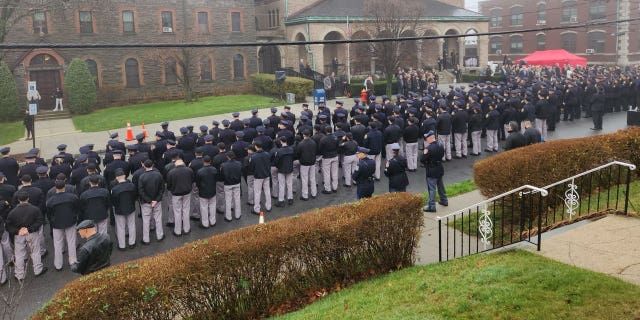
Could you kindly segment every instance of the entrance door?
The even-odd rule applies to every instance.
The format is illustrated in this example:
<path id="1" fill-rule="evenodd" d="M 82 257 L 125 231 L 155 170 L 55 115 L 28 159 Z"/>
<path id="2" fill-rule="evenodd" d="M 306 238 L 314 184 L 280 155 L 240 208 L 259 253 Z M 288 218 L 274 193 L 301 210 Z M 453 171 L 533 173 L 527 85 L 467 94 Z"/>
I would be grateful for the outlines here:
<path id="1" fill-rule="evenodd" d="M 55 106 L 55 100 L 54 95 L 56 88 L 61 87 L 60 75 L 60 71 L 56 70 L 44 70 L 42 71 L 30 71 L 30 81 L 36 81 L 37 89 L 41 97 L 39 108 L 44 109 L 53 109 Z"/>

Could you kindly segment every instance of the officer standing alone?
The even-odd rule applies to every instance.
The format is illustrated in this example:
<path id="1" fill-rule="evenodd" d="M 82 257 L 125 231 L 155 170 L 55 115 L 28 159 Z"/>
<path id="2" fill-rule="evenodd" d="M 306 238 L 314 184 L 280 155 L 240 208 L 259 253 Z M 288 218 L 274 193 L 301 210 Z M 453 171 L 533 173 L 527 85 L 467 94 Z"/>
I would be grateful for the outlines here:
<path id="1" fill-rule="evenodd" d="M 435 201 L 436 193 L 436 187 L 440 197 L 439 205 L 448 206 L 448 201 L 442 178 L 444 174 L 444 168 L 442 164 L 442 160 L 445 152 L 443 146 L 436 142 L 435 133 L 430 131 L 425 134 L 425 144 L 426 146 L 420 161 L 425 164 L 429 199 L 428 200 L 428 204 L 422 210 L 426 212 L 436 212 Z"/>
<path id="2" fill-rule="evenodd" d="M 357 185 L 357 195 L 355 199 L 370 198 L 374 192 L 374 177 L 376 169 L 375 168 L 376 165 L 374 160 L 368 157 L 370 150 L 359 146 L 357 155 L 359 159 L 356 171 L 353 174 L 353 178 Z"/>

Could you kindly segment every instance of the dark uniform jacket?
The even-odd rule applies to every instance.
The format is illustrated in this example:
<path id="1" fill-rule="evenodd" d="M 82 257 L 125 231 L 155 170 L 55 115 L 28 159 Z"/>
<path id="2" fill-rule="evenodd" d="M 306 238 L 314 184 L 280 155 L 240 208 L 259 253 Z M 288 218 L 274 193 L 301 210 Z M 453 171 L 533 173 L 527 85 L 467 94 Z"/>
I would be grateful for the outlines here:
<path id="1" fill-rule="evenodd" d="M 287 146 L 276 149 L 274 156 L 274 159 L 278 172 L 284 174 L 289 174 L 293 172 L 293 168 L 294 152 L 292 146 Z"/>
<path id="2" fill-rule="evenodd" d="M 271 161 L 270 154 L 264 151 L 265 150 L 256 151 L 256 152 L 249 156 L 250 157 L 250 161 L 249 165 L 254 173 L 254 179 L 264 179 L 270 177 L 270 173 Z"/>
<path id="3" fill-rule="evenodd" d="M 541 142 L 541 134 L 538 129 L 532 126 L 532 127 L 527 128 L 524 133 L 525 140 L 525 144 L 528 145 L 536 143 Z"/>
<path id="4" fill-rule="evenodd" d="M 153 201 L 161 201 L 165 188 L 165 187 L 162 175 L 159 171 L 155 170 L 146 171 L 140 175 L 138 182 L 138 195 L 139 195 L 141 204 L 147 204 Z"/>
<path id="5" fill-rule="evenodd" d="M 465 110 L 459 109 L 454 112 L 454 113 L 452 117 L 452 129 L 453 133 L 459 133 L 459 134 L 467 132 L 467 123 L 469 122 L 469 118 L 468 114 Z"/>
<path id="6" fill-rule="evenodd" d="M 363 159 L 359 160 L 356 171 L 354 171 L 353 175 L 353 179 L 358 185 L 365 184 L 373 184 L 375 171 L 375 160 L 368 158 Z"/>
<path id="7" fill-rule="evenodd" d="M 18 177 L 22 177 L 23 175 L 27 174 L 31 176 L 33 182 L 37 181 L 39 178 L 37 174 L 36 169 L 39 165 L 35 163 L 27 163 L 20 168 L 18 175 Z"/>
<path id="8" fill-rule="evenodd" d="M 386 127 L 384 131 L 383 136 L 384 143 L 387 144 L 398 143 L 399 141 L 402 137 L 402 129 L 398 126 L 394 124 L 392 124 Z"/>
<path id="9" fill-rule="evenodd" d="M 17 235 L 20 229 L 24 227 L 27 228 L 29 233 L 37 232 L 43 224 L 43 216 L 39 208 L 29 203 L 24 204 L 19 204 L 9 213 L 5 223 L 5 227 L 7 232 L 12 235 Z"/>
<path id="10" fill-rule="evenodd" d="M 19 170 L 19 166 L 16 160 L 8 156 L 0 158 L 0 172 L 5 174 L 7 181 L 5 182 L 17 187 L 19 182 L 18 175 Z"/>
<path id="11" fill-rule="evenodd" d="M 514 131 L 509 134 L 506 139 L 504 147 L 505 150 L 509 150 L 513 149 L 527 145 L 527 142 L 525 136 L 519 131 Z"/>
<path id="12" fill-rule="evenodd" d="M 404 128 L 403 137 L 404 142 L 407 143 L 417 143 L 418 140 L 420 135 L 419 129 L 417 125 L 413 124 L 414 125 L 409 125 Z"/>
<path id="13" fill-rule="evenodd" d="M 217 171 L 215 167 L 211 166 L 206 166 L 199 169 L 196 173 L 195 179 L 198 189 L 199 197 L 206 199 L 210 199 L 216 195 L 216 177 Z"/>
<path id="14" fill-rule="evenodd" d="M 114 185 L 111 189 L 111 202 L 115 208 L 114 213 L 117 215 L 127 215 L 135 212 L 136 208 L 135 203 L 137 199 L 138 195 L 136 186 L 129 180 L 125 180 Z"/>
<path id="15" fill-rule="evenodd" d="M 45 194 L 38 188 L 34 186 L 30 185 L 31 186 L 22 186 L 17 190 L 22 190 L 27 192 L 29 196 L 29 203 L 35 206 L 43 212 L 46 210 L 46 203 Z M 13 201 L 15 207 L 19 202 L 15 193 Z"/>
<path id="16" fill-rule="evenodd" d="M 48 218 L 51 224 L 52 228 L 59 229 L 65 229 L 74 226 L 77 221 L 79 205 L 79 198 L 75 193 L 65 192 L 60 193 L 56 193 L 47 200 L 47 210 Z"/>
<path id="17" fill-rule="evenodd" d="M 439 135 L 447 135 L 451 134 L 452 125 L 452 121 L 451 116 L 448 112 L 443 112 L 438 115 L 436 122 L 436 133 Z"/>
<path id="18" fill-rule="evenodd" d="M 240 183 L 242 178 L 242 164 L 235 159 L 232 159 L 227 161 L 221 165 L 221 169 L 223 177 L 224 185 L 236 185 Z"/>
<path id="19" fill-rule="evenodd" d="M 370 149 L 369 155 L 377 155 L 382 152 L 383 144 L 383 136 L 381 132 L 377 128 L 371 130 L 365 135 L 365 139 L 364 143 L 366 148 Z"/>
<path id="20" fill-rule="evenodd" d="M 409 182 L 406 172 L 407 166 L 407 161 L 403 156 L 397 155 L 389 160 L 389 166 L 385 168 L 384 173 L 389 179 L 389 188 L 399 189 L 406 188 Z"/>
<path id="21" fill-rule="evenodd" d="M 315 164 L 316 160 L 316 155 L 317 147 L 316 142 L 310 138 L 306 138 L 301 141 L 295 146 L 295 158 L 299 160 L 301 166 L 311 166 Z"/>
<path id="22" fill-rule="evenodd" d="M 443 146 L 436 142 L 433 142 L 426 146 L 427 151 L 428 150 L 427 154 L 422 154 L 420 161 L 425 164 L 426 171 L 426 178 L 442 178 L 444 174 L 444 168 L 442 164 L 442 160 L 445 151 Z"/>
<path id="23" fill-rule="evenodd" d="M 330 134 L 331 135 L 327 135 L 320 140 L 319 147 L 320 152 L 323 158 L 329 159 L 330 158 L 334 158 L 338 156 L 338 140 L 335 136 Z"/>
<path id="24" fill-rule="evenodd" d="M 83 192 L 80 196 L 80 221 L 87 220 L 91 220 L 98 222 L 108 218 L 108 211 L 111 204 L 109 197 L 109 193 L 106 188 L 95 186 L 97 187 L 92 187 Z"/>
<path id="25" fill-rule="evenodd" d="M 183 166 L 178 166 L 173 169 L 167 173 L 167 189 L 175 196 L 183 196 L 188 194 L 192 191 L 193 181 L 193 172 L 190 168 Z"/>
<path id="26" fill-rule="evenodd" d="M 105 235 L 100 233 L 96 233 L 88 238 L 86 242 L 79 248 L 77 255 L 77 262 L 71 265 L 70 267 L 73 272 L 85 275 L 97 271 L 110 265 L 110 256 L 113 248 L 113 244 L 108 235 Z"/>

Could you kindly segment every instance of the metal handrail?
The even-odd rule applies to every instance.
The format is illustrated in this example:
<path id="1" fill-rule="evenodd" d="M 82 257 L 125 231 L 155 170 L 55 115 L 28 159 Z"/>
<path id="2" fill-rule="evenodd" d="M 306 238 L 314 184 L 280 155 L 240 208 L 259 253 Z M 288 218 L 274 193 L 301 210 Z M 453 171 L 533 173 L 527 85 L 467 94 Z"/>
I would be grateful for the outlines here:
<path id="1" fill-rule="evenodd" d="M 579 174 L 554 183 L 547 186 L 543 187 L 543 189 L 548 189 L 555 186 L 574 180 L 577 178 L 581 177 L 586 175 L 603 169 L 614 165 L 619 165 L 627 167 L 631 170 L 635 170 L 636 166 L 633 164 L 623 162 L 619 161 L 613 161 L 611 162 L 606 164 L 589 170 Z"/>
<path id="2" fill-rule="evenodd" d="M 526 189 L 535 191 L 539 192 L 543 196 L 547 196 L 548 194 L 547 190 L 533 186 L 529 185 L 524 185 L 520 187 L 499 195 L 493 197 L 480 202 L 473 205 L 456 211 L 444 216 L 436 216 L 436 220 L 440 221 L 441 220 L 455 215 L 468 210 L 474 209 L 483 204 L 491 202 L 501 198 Z"/>

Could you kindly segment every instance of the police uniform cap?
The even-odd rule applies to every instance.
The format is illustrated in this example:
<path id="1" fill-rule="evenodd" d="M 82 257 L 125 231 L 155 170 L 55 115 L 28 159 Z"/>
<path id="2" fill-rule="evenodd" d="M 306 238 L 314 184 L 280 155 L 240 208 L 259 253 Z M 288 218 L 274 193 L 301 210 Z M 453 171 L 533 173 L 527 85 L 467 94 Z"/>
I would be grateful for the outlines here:
<path id="1" fill-rule="evenodd" d="M 455 87 L 452 85 L 447 86 L 451 89 L 452 89 Z"/>
<path id="2" fill-rule="evenodd" d="M 193 130 L 194 126 L 192 125 L 188 125 L 186 126 L 188 130 Z"/>
<path id="3" fill-rule="evenodd" d="M 265 127 L 263 126 L 258 126 L 257 128 L 256 126 L 256 131 L 259 133 L 264 133 L 265 131 Z"/>
<path id="4" fill-rule="evenodd" d="M 131 151 L 137 151 L 138 149 L 138 145 L 136 144 L 131 145 L 127 146 L 127 149 Z"/>
<path id="5" fill-rule="evenodd" d="M 417 109 L 415 107 L 411 107 L 407 109 L 408 113 L 413 113 L 413 114 L 417 113 Z"/>
<path id="6" fill-rule="evenodd" d="M 344 113 L 338 113 L 337 112 L 336 117 L 341 118 L 345 118 L 346 116 L 346 114 Z"/>
<path id="7" fill-rule="evenodd" d="M 321 114 L 317 117 L 320 119 L 327 119 L 327 115 L 325 114 Z"/>
<path id="8" fill-rule="evenodd" d="M 369 97 L 369 100 L 374 100 L 377 98 L 375 97 L 377 96 L 373 95 Z"/>
<path id="9" fill-rule="evenodd" d="M 290 106 L 286 105 L 284 107 L 285 110 L 289 110 L 292 108 Z"/>
<path id="10" fill-rule="evenodd" d="M 36 147 L 37 148 L 33 148 L 29 150 L 29 153 L 38 154 L 40 151 L 40 149 Z"/>
<path id="11" fill-rule="evenodd" d="M 323 104 L 319 104 L 319 108 L 324 108 L 327 107 Z"/>
<path id="12" fill-rule="evenodd" d="M 44 174 L 48 172 L 48 167 L 44 166 L 40 166 L 36 168 L 36 173 L 39 174 Z"/>
<path id="13" fill-rule="evenodd" d="M 94 170 L 95 170 L 97 166 L 96 165 L 96 164 L 92 162 L 87 165 L 87 169 Z"/>
<path id="14" fill-rule="evenodd" d="M 222 121 L 223 126 L 229 126 L 230 122 L 229 120 L 225 119 Z"/>
<path id="15" fill-rule="evenodd" d="M 156 131 L 155 135 L 159 137 L 164 138 L 164 133 L 161 131 Z"/>
<path id="16" fill-rule="evenodd" d="M 205 141 L 213 141 L 213 136 L 211 135 L 205 135 L 204 138 Z"/>
<path id="17" fill-rule="evenodd" d="M 114 173 L 116 177 L 123 176 L 125 176 L 124 170 L 121 168 L 117 168 Z"/>
<path id="18" fill-rule="evenodd" d="M 382 109 L 382 105 L 378 104 L 376 104 L 375 107 L 376 110 L 381 110 Z"/>
<path id="19" fill-rule="evenodd" d="M 310 105 L 307 103 L 303 103 L 302 105 L 303 107 L 307 107 Z"/>
<path id="20" fill-rule="evenodd" d="M 360 153 L 369 154 L 370 151 L 371 150 L 363 147 L 358 147 L 357 152 Z"/>
<path id="21" fill-rule="evenodd" d="M 343 101 L 336 101 L 335 104 L 338 104 L 342 106 L 344 104 Z"/>
<path id="22" fill-rule="evenodd" d="M 382 95 L 381 98 L 383 100 L 387 100 L 388 98 L 388 96 L 386 95 Z"/>
<path id="23" fill-rule="evenodd" d="M 118 149 L 114 150 L 111 152 L 114 154 L 119 154 L 121 155 L 123 153 L 122 150 Z"/>
<path id="24" fill-rule="evenodd" d="M 239 117 L 240 113 L 238 112 L 233 112 L 232 115 L 234 118 Z"/>
<path id="25" fill-rule="evenodd" d="M 170 139 L 168 141 L 167 139 L 167 144 L 174 146 L 176 145 L 176 142 L 174 140 Z"/>
<path id="26" fill-rule="evenodd" d="M 407 98 L 403 95 L 401 94 L 397 96 L 397 99 L 405 99 Z"/>
<path id="27" fill-rule="evenodd" d="M 334 134 L 337 138 L 341 138 L 345 136 L 347 134 L 344 131 L 340 130 L 338 132 L 337 130 Z"/>
<path id="28" fill-rule="evenodd" d="M 80 154 L 76 160 L 77 162 L 81 163 L 88 160 L 88 156 L 85 154 L 81 154 L 81 156 Z"/>
<path id="29" fill-rule="evenodd" d="M 208 131 L 208 127 L 205 125 L 201 125 L 199 128 L 200 131 L 204 132 Z"/>
<path id="30" fill-rule="evenodd" d="M 364 111 L 365 109 L 365 107 L 363 106 L 359 106 L 358 109 Z"/>
<path id="31" fill-rule="evenodd" d="M 220 142 L 215 146 L 219 149 L 222 149 L 226 148 L 226 147 L 225 143 L 221 142 Z"/>
<path id="32" fill-rule="evenodd" d="M 65 144 L 61 144 L 57 146 L 57 149 L 61 151 L 61 150 L 65 150 L 67 147 L 67 145 Z M 1 149 L 0 152 L 2 151 Z"/>
<path id="33" fill-rule="evenodd" d="M 9 153 L 10 151 L 10 147 L 2 147 L 4 148 L 0 149 L 0 153 L 5 154 Z"/>
<path id="34" fill-rule="evenodd" d="M 188 129 L 185 127 L 181 127 L 179 131 L 180 131 L 180 133 L 184 134 L 188 133 Z"/>
<path id="35" fill-rule="evenodd" d="M 119 135 L 117 132 L 114 132 L 110 134 L 110 138 L 113 139 L 117 138 Z"/>
<path id="36" fill-rule="evenodd" d="M 77 231 L 78 230 L 86 229 L 90 228 L 94 228 L 95 226 L 95 222 L 94 224 L 93 220 L 85 220 L 81 222 L 76 226 Z"/>
<path id="37" fill-rule="evenodd" d="M 423 137 L 427 138 L 433 136 L 435 136 L 435 132 L 432 130 L 431 130 L 423 135 L 425 136 Z"/>
<path id="38" fill-rule="evenodd" d="M 194 151 L 196 153 L 202 154 L 204 152 L 204 148 L 202 147 L 196 147 Z"/>
<path id="39" fill-rule="evenodd" d="M 162 127 L 165 128 L 163 127 L 168 127 L 169 123 L 165 121 L 166 122 L 162 122 L 161 124 L 161 128 Z"/>
<path id="40" fill-rule="evenodd" d="M 251 112 L 253 114 L 257 114 L 258 113 L 258 109 L 252 109 Z"/>
<path id="41" fill-rule="evenodd" d="M 31 153 L 29 153 L 24 157 L 27 159 L 32 159 L 36 158 L 36 155 Z"/>
<path id="42" fill-rule="evenodd" d="M 118 146 L 118 142 L 114 140 L 109 140 L 111 141 L 107 141 L 109 142 L 107 143 L 110 147 L 115 148 Z"/>
<path id="43" fill-rule="evenodd" d="M 400 145 L 398 143 L 394 143 L 391 145 L 391 149 L 394 150 L 400 150 Z"/>
<path id="44" fill-rule="evenodd" d="M 278 109 L 277 107 L 271 107 L 270 110 L 271 113 L 277 113 Z"/>
<path id="45" fill-rule="evenodd" d="M 360 98 L 355 98 L 353 99 L 355 103 L 359 103 L 361 101 Z"/>
<path id="46" fill-rule="evenodd" d="M 300 118 L 300 120 L 308 120 L 309 118 L 304 114 L 302 114 Z"/>
<path id="47" fill-rule="evenodd" d="M 243 119 L 242 122 L 244 125 L 249 125 L 250 123 L 250 119 Z"/>
<path id="48" fill-rule="evenodd" d="M 243 138 L 245 135 L 246 134 L 242 131 L 236 131 L 235 133 L 236 137 Z"/>
<path id="49" fill-rule="evenodd" d="M 212 120 L 212 125 L 219 126 L 220 123 L 216 120 Z"/>
<path id="50" fill-rule="evenodd" d="M 82 154 L 88 154 L 89 150 L 90 151 L 88 147 L 87 146 L 83 146 L 79 148 L 79 153 Z"/>

